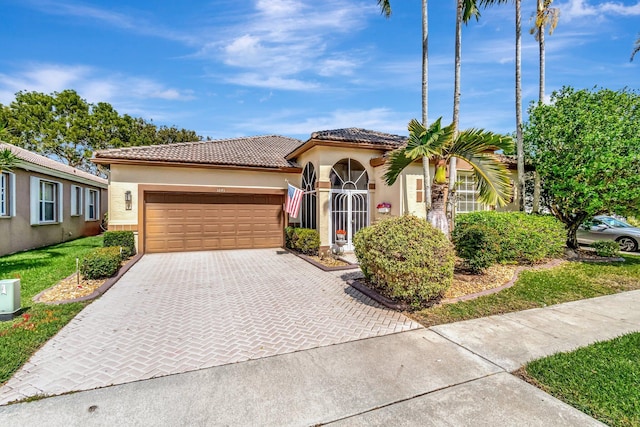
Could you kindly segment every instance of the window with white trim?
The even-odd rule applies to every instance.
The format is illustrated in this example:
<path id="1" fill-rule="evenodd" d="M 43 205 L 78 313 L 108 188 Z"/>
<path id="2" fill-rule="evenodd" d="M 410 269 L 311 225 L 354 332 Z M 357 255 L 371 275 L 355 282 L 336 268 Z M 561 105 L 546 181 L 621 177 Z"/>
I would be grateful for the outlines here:
<path id="1" fill-rule="evenodd" d="M 71 185 L 71 216 L 78 216 L 82 215 L 83 209 L 82 210 L 83 204 L 83 188 L 75 185 Z"/>
<path id="2" fill-rule="evenodd" d="M 31 176 L 30 183 L 31 225 L 37 225 L 55 224 L 63 221 L 63 187 L 62 183 Z"/>
<path id="3" fill-rule="evenodd" d="M 8 172 L 2 172 L 0 175 L 0 217 L 10 217 L 15 216 L 15 174 Z"/>
<path id="4" fill-rule="evenodd" d="M 465 213 L 486 210 L 488 206 L 478 201 L 478 195 L 477 186 L 473 174 L 461 172 L 458 172 L 457 177 L 456 202 L 456 213 Z"/>
<path id="5" fill-rule="evenodd" d="M 90 221 L 94 221 L 99 219 L 99 194 L 97 190 L 90 189 L 86 189 L 85 197 L 86 201 L 85 220 Z"/>

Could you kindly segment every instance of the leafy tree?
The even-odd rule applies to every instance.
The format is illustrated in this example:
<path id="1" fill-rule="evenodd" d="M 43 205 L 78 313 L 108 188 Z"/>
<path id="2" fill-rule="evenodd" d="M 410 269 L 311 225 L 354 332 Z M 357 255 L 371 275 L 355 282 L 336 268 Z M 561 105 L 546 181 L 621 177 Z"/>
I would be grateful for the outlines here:
<path id="1" fill-rule="evenodd" d="M 9 123 L 9 130 L 6 138 L 8 142 L 49 157 L 64 161 L 71 166 L 92 172 L 96 172 L 96 166 L 89 161 L 96 150 L 121 147 L 195 141 L 202 139 L 194 131 L 164 126 L 158 127 L 154 124 L 143 119 L 119 114 L 110 104 L 102 102 L 91 104 L 84 100 L 73 89 L 49 94 L 34 92 L 18 92 L 14 101 L 8 106 L 0 106 L 0 120 Z"/>
<path id="2" fill-rule="evenodd" d="M 508 150 L 513 146 L 512 138 L 477 129 L 470 129 L 456 133 L 454 123 L 442 128 L 440 117 L 428 129 L 421 123 L 414 119 L 409 123 L 409 137 L 406 146 L 390 152 L 384 179 L 388 185 L 393 185 L 402 171 L 414 161 L 420 159 L 433 159 L 437 165 L 432 190 L 432 209 L 428 214 L 428 219 L 433 226 L 449 237 L 449 224 L 445 210 L 444 198 L 447 185 L 446 168 L 452 158 L 460 158 L 471 165 L 477 184 L 480 201 L 490 205 L 505 205 L 511 197 L 511 187 L 507 167 L 491 153 L 498 149 Z"/>
<path id="3" fill-rule="evenodd" d="M 550 210 L 567 227 L 567 245 L 571 248 L 577 248 L 576 230 L 586 219 L 598 214 L 610 212 L 623 215 L 637 213 L 640 209 L 640 94 L 628 90 L 614 91 L 606 89 L 588 91 L 566 87 L 553 93 L 549 105 L 532 105 L 529 110 L 529 120 L 524 129 L 526 148 L 532 163 L 540 177 L 543 200 Z"/>

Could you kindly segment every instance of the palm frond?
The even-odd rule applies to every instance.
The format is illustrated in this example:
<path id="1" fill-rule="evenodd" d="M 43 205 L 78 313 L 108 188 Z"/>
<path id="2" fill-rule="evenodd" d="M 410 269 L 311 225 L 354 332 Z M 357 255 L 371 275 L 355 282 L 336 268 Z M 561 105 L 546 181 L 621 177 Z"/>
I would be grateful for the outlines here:
<path id="1" fill-rule="evenodd" d="M 386 166 L 386 171 L 383 177 L 386 183 L 390 186 L 394 184 L 402 171 L 414 161 L 414 159 L 407 156 L 406 153 L 406 148 L 402 147 L 393 151 L 389 153 Z"/>
<path id="2" fill-rule="evenodd" d="M 5 149 L 0 149 L 0 170 L 11 170 L 16 164 L 18 160 L 17 156 L 8 148 L 3 148 Z"/>
<path id="3" fill-rule="evenodd" d="M 377 3 L 380 8 L 382 14 L 387 18 L 391 17 L 392 12 L 390 2 L 389 0 L 378 0 Z"/>
<path id="4" fill-rule="evenodd" d="M 477 0 L 463 0 L 462 19 L 465 24 L 469 22 L 473 16 L 475 17 L 477 22 L 479 20 L 480 14 L 477 3 Z"/>
<path id="5" fill-rule="evenodd" d="M 414 160 L 423 157 L 431 157 L 434 155 L 439 155 L 447 145 L 451 144 L 454 133 L 454 124 L 441 128 L 441 116 L 427 129 L 414 118 L 409 124 L 409 137 L 406 149 L 406 155 Z"/>
<path id="6" fill-rule="evenodd" d="M 477 185 L 477 189 L 479 196 L 479 201 L 488 205 L 504 206 L 510 202 L 513 192 L 513 188 L 510 178 L 510 174 L 505 164 L 501 162 L 492 154 L 484 153 L 486 154 L 469 155 L 471 156 L 459 155 L 454 156 L 464 160 L 472 166 L 473 172 Z"/>
<path id="7" fill-rule="evenodd" d="M 635 41 L 634 48 L 631 55 L 630 60 L 632 62 L 635 56 L 639 51 L 640 53 L 640 35 L 639 35 L 637 40 Z"/>
<path id="8" fill-rule="evenodd" d="M 505 206 L 511 198 L 512 188 L 507 167 L 501 162 L 497 158 L 493 153 L 495 149 L 508 151 L 513 148 L 514 143 L 510 137 L 478 129 L 469 129 L 459 133 L 454 143 L 444 153 L 446 158 L 456 157 L 464 160 L 472 166 L 476 180 L 480 201 L 487 204 Z"/>

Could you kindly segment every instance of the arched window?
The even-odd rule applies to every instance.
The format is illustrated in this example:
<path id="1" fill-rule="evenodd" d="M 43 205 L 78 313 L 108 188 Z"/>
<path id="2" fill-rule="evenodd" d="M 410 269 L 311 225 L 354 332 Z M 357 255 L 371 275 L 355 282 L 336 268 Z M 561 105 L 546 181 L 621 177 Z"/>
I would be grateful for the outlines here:
<path id="1" fill-rule="evenodd" d="M 316 178 L 315 169 L 312 163 L 307 163 L 303 171 L 302 178 L 302 188 L 303 192 L 301 210 L 301 226 L 304 228 L 317 229 L 316 211 L 317 203 L 317 196 L 315 186 Z"/>
<path id="2" fill-rule="evenodd" d="M 333 165 L 330 175 L 330 181 L 333 189 L 352 190 L 368 190 L 368 176 L 364 167 L 357 161 L 350 159 L 343 159 Z"/>

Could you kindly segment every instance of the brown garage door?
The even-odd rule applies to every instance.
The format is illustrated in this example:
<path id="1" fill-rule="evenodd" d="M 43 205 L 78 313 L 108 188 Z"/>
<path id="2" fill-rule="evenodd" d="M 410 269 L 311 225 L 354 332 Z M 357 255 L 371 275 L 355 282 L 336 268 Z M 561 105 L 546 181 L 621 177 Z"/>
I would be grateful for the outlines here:
<path id="1" fill-rule="evenodd" d="M 188 194 L 166 193 L 146 193 L 145 198 L 145 251 L 149 253 L 248 248 L 269 248 L 283 246 L 283 216 L 282 212 L 283 196 L 275 195 L 233 194 Z"/>

